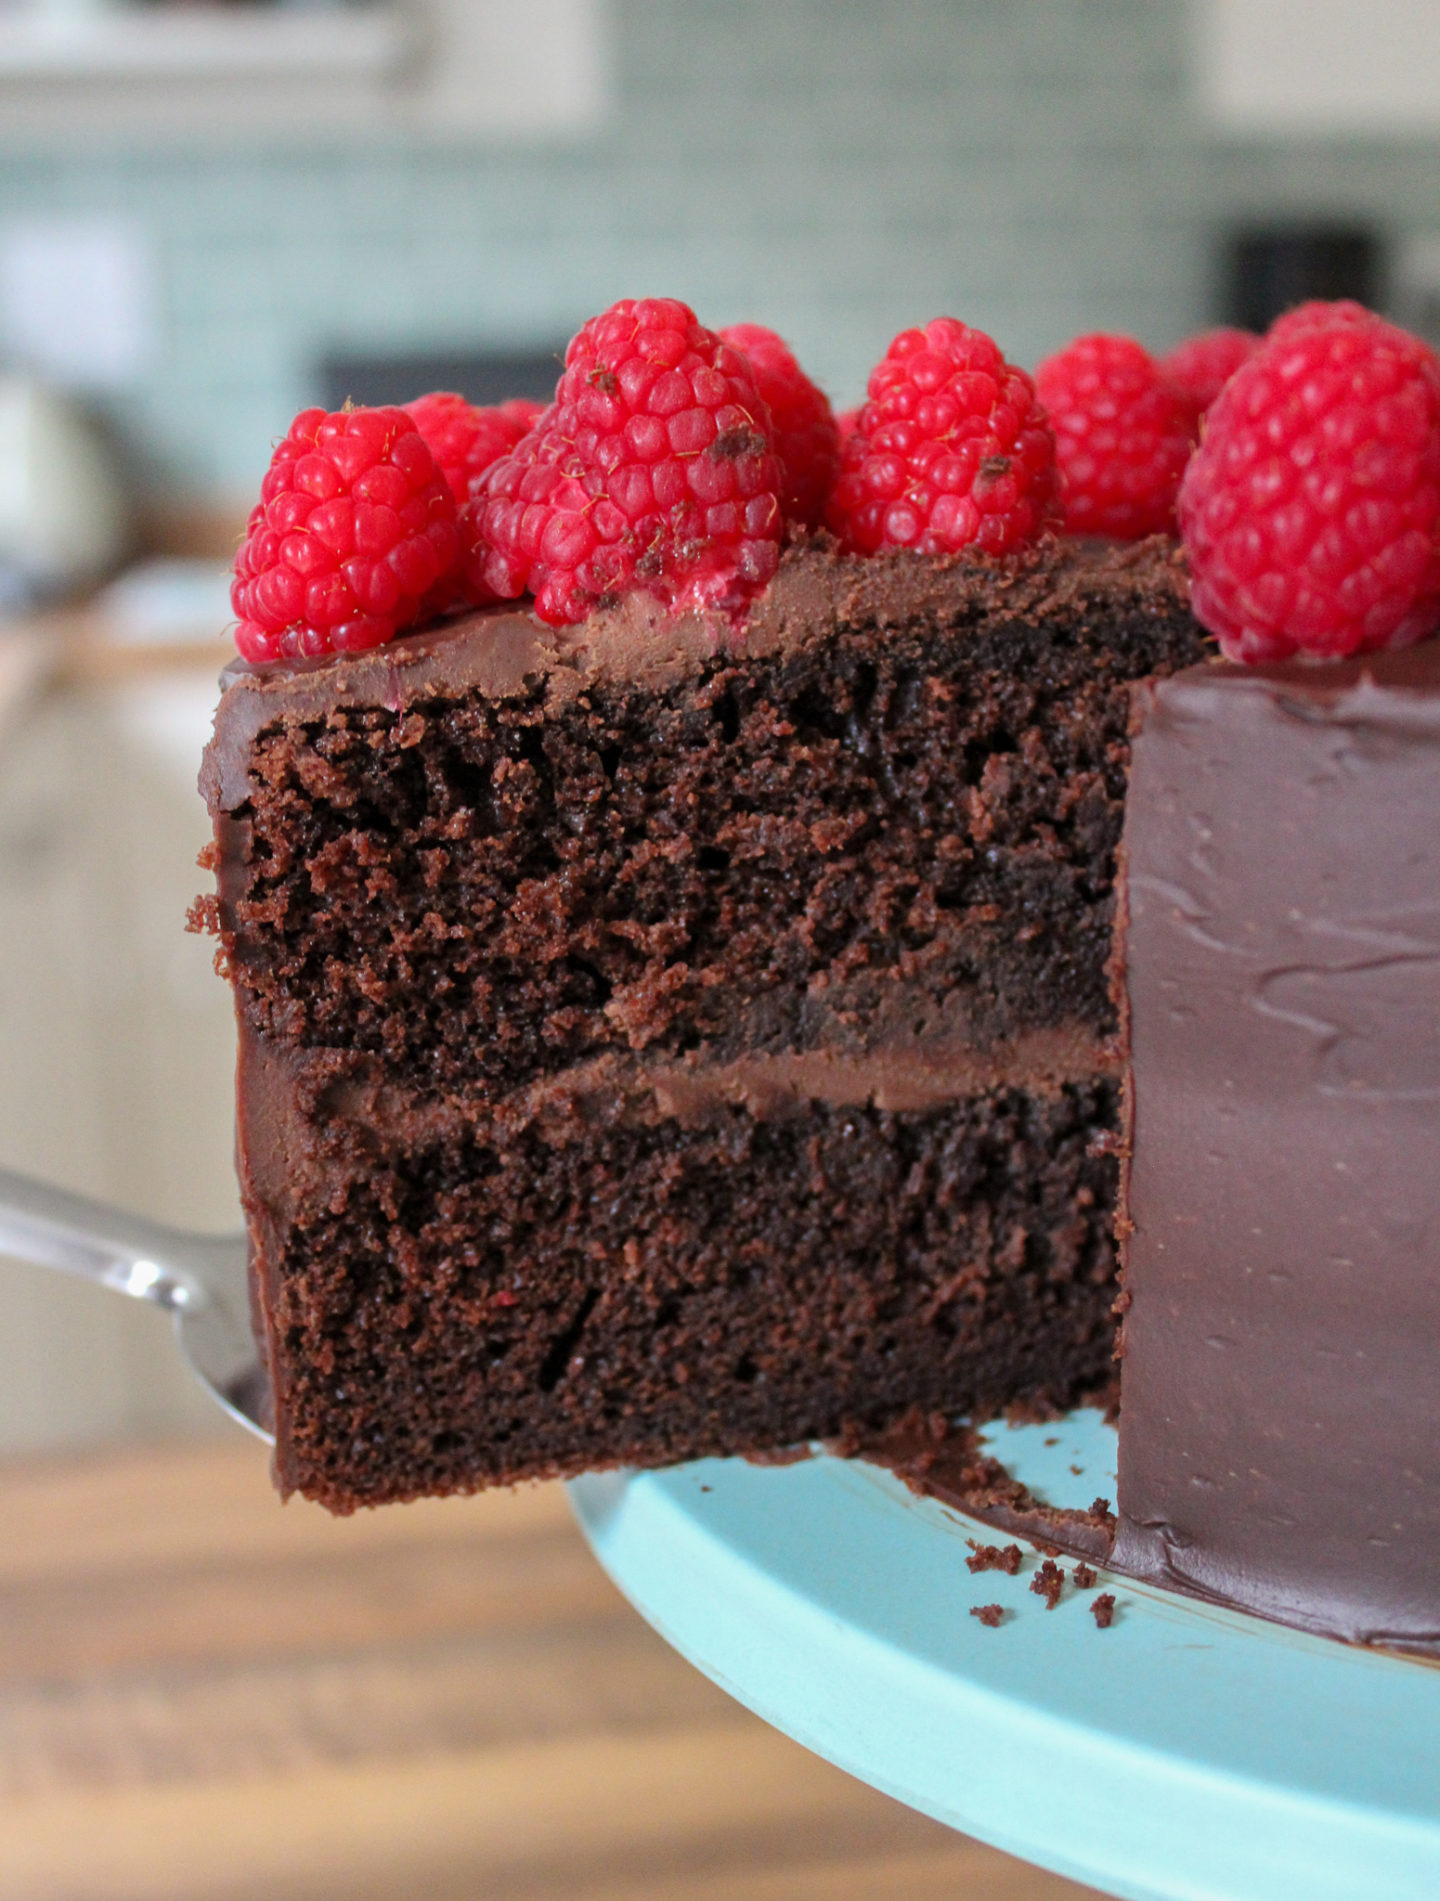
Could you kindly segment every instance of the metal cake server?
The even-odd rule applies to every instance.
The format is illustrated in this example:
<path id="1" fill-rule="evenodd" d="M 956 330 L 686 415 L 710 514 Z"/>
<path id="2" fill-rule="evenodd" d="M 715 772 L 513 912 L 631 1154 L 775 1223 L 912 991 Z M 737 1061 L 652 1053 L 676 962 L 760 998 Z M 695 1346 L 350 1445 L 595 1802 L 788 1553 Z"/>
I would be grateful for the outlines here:
<path id="1" fill-rule="evenodd" d="M 272 1438 L 269 1381 L 257 1352 L 249 1317 L 245 1236 L 199 1236 L 134 1216 L 0 1168 L 0 1252 L 29 1263 L 54 1268 L 166 1308 L 173 1316 L 181 1351 L 193 1372 L 221 1406 L 242 1425 L 267 1441 Z"/>

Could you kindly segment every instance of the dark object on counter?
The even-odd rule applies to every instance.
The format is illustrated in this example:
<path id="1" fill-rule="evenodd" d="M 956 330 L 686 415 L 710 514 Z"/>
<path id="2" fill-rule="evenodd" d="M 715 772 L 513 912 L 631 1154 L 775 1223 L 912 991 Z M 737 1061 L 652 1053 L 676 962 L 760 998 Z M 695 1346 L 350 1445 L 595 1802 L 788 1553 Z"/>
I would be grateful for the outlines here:
<path id="1" fill-rule="evenodd" d="M 1130 1002 L 1132 1154 L 1121 1206 L 1128 1215 L 1116 1568 L 1224 1604 L 1371 1644 L 1440 1650 L 1440 1356 L 1440 712 L 1440 642 L 1324 666 L 1212 667 L 1142 688 L 1125 831 L 1124 949 Z"/>
<path id="2" fill-rule="evenodd" d="M 788 1446 L 907 1413 L 1069 1401 L 1111 1365 L 1115 1160 L 1094 1138 L 1118 1126 L 1116 1020 L 1107 981 L 1131 680 L 1193 663 L 1203 651 L 1172 544 L 1159 540 L 1104 552 L 1056 542 L 1007 564 L 840 557 L 824 543 L 792 549 L 738 638 L 721 619 L 666 616 L 640 596 L 558 632 L 520 608 L 496 609 L 353 658 L 232 672 L 203 776 L 219 847 L 219 920 L 240 1020 L 239 1158 L 276 1414 L 278 1481 L 339 1508 L 520 1478 Z"/>
<path id="3" fill-rule="evenodd" d="M 320 368 L 320 400 L 327 410 L 338 410 L 347 401 L 367 407 L 405 404 L 431 391 L 455 391 L 479 406 L 493 405 L 518 397 L 548 404 L 553 399 L 564 356 L 564 344 L 552 348 L 509 352 L 443 352 L 397 356 L 335 354 L 324 359 Z"/>
<path id="4" fill-rule="evenodd" d="M 1364 227 L 1320 225 L 1247 230 L 1232 236 L 1227 245 L 1224 322 L 1262 334 L 1283 311 L 1311 299 L 1352 299 L 1374 308 L 1382 292 L 1382 256 L 1380 240 L 1372 230 Z"/>

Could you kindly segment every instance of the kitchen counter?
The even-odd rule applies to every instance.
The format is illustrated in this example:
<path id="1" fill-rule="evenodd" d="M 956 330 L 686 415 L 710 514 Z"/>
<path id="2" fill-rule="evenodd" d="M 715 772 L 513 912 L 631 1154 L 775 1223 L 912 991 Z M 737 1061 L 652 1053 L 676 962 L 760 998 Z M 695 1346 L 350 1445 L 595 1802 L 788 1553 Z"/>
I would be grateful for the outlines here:
<path id="1" fill-rule="evenodd" d="M 761 1724 L 680 1660 L 631 1611 L 591 1559 L 556 1486 L 385 1510 L 340 1522 L 301 1502 L 278 1506 L 259 1445 L 231 1439 L 0 1466 L 0 1893 L 15 1901 L 421 1901 L 827 1901 L 1081 1901 L 1090 1892 L 963 1839 L 855 1782 Z"/>

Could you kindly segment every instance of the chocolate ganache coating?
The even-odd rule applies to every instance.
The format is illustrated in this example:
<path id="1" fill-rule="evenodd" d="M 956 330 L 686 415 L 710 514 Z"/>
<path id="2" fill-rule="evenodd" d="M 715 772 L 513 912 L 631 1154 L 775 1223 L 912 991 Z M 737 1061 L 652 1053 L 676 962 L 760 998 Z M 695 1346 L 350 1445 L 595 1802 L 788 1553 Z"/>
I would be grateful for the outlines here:
<path id="1" fill-rule="evenodd" d="M 1244 669 L 1219 663 L 1142 686 L 1122 849 L 1121 918 L 1129 1025 L 1128 1160 L 1122 1174 L 1124 1301 L 1117 1567 L 1231 1606 L 1367 1643 L 1440 1651 L 1440 643 L 1341 663 Z"/>

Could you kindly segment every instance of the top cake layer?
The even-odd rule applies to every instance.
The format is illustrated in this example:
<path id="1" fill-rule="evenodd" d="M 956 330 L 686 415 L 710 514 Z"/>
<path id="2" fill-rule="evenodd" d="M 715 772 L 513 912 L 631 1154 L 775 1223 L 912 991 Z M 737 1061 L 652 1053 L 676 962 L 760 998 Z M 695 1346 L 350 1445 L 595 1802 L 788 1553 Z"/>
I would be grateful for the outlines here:
<path id="1" fill-rule="evenodd" d="M 1129 680 L 1190 663 L 1202 654 L 1173 546 L 1159 541 L 1103 552 L 1053 541 L 1009 564 L 970 564 L 896 555 L 860 560 L 816 544 L 793 549 L 745 624 L 660 614 L 637 597 L 572 629 L 554 630 L 516 609 L 488 610 L 362 656 L 231 673 L 202 781 L 220 830 L 220 915 L 248 1029 L 275 1043 L 383 1057 L 388 1076 L 421 1087 L 508 1089 L 610 1054 L 667 1064 L 946 1042 L 1001 1052 L 1032 1031 L 1113 1031 L 1105 978 L 1114 854 L 1124 787 Z"/>
<path id="2" fill-rule="evenodd" d="M 777 576 L 738 627 L 722 614 L 670 614 L 639 591 L 576 626 L 550 627 L 519 605 L 478 610 L 354 656 L 330 655 L 258 666 L 237 658 L 221 677 L 226 694 L 202 771 L 201 790 L 213 808 L 233 809 L 251 796 L 251 744 L 274 721 L 322 719 L 335 709 L 381 706 L 395 713 L 435 695 L 514 699 L 554 676 L 552 695 L 595 681 L 663 690 L 721 664 L 804 651 L 846 629 L 879 633 L 929 625 L 963 635 L 999 634 L 1020 649 L 1021 627 L 1073 633 L 1077 623 L 1100 622 L 1123 647 L 1136 620 L 1189 614 L 1183 557 L 1167 537 L 1106 546 L 1047 537 L 1037 548 L 1003 562 L 913 555 L 901 550 L 864 558 L 842 554 L 825 538 L 790 547 Z"/>

